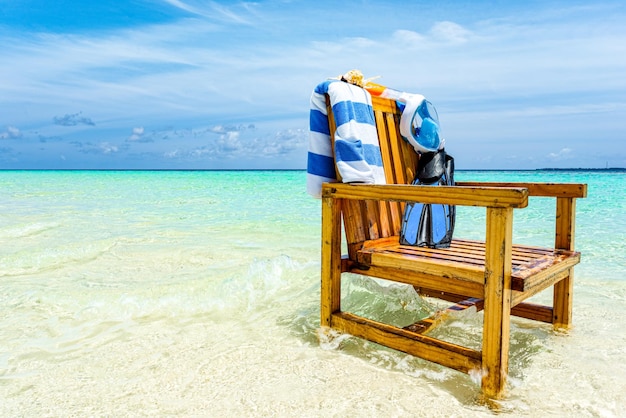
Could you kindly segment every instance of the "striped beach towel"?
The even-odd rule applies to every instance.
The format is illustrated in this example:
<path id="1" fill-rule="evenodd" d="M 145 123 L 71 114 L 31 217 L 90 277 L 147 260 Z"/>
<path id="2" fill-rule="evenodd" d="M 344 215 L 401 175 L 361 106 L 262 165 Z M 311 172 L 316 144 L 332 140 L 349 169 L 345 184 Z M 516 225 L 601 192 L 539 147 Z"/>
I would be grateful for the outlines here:
<path id="1" fill-rule="evenodd" d="M 321 194 L 321 187 L 324 182 L 336 182 L 335 162 L 343 183 L 385 184 L 385 179 L 370 95 L 366 90 L 348 83 L 336 80 L 330 80 L 319 84 L 314 90 L 311 97 L 309 144 L 307 167 L 307 192 L 318 199 Z M 337 127 L 334 134 L 335 144 L 333 151 L 329 130 L 325 94 L 329 95 Z"/>

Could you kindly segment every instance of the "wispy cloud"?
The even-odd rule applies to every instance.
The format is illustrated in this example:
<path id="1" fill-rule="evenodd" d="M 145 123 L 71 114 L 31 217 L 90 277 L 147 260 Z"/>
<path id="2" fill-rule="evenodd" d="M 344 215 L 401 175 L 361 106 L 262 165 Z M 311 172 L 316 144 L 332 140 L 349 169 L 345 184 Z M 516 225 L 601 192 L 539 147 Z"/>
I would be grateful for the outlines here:
<path id="1" fill-rule="evenodd" d="M 47 136 L 39 134 L 37 136 L 40 142 L 42 143 L 53 142 L 57 142 L 64 141 L 64 137 L 60 136 Z"/>
<path id="2" fill-rule="evenodd" d="M 117 153 L 120 150 L 118 146 L 107 141 L 103 141 L 98 143 L 88 142 L 72 142 L 78 152 L 85 154 L 89 154 L 104 155 Z"/>
<path id="3" fill-rule="evenodd" d="M 430 30 L 429 34 L 433 37 L 434 40 L 439 40 L 456 44 L 462 44 L 467 42 L 472 35 L 472 32 L 456 23 L 448 21 L 442 21 L 434 24 Z"/>
<path id="4" fill-rule="evenodd" d="M 95 126 L 95 123 L 89 118 L 81 115 L 81 112 L 73 114 L 66 114 L 62 117 L 56 116 L 53 118 L 55 125 L 66 126 L 71 126 L 82 125 Z"/>
<path id="5" fill-rule="evenodd" d="M 250 21 L 248 17 L 250 9 L 251 3 L 246 3 L 242 4 L 232 3 L 231 7 L 212 1 L 205 1 L 189 0 L 185 1 L 177 0 L 165 0 L 166 3 L 192 14 L 212 19 L 239 24 L 249 24 Z"/>

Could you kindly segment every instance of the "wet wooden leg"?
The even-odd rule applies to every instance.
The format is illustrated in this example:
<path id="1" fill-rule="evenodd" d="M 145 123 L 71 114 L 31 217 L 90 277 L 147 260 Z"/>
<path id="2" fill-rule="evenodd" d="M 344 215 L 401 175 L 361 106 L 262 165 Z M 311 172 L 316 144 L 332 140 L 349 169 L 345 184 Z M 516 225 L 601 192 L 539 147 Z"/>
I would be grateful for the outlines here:
<path id="1" fill-rule="evenodd" d="M 556 217 L 556 225 L 555 248 L 560 249 L 564 249 L 570 251 L 574 251 L 575 219 L 575 199 L 571 198 L 557 198 Z M 572 322 L 573 288 L 573 268 L 569 271 L 569 276 L 554 285 L 553 302 L 553 325 L 555 329 L 570 329 Z"/>
<path id="2" fill-rule="evenodd" d="M 500 398 L 504 391 L 508 369 L 509 344 L 510 332 L 511 266 L 512 228 L 513 214 L 512 209 L 504 208 L 487 208 L 487 215 L 485 277 L 484 319 L 483 332 L 482 363 L 483 372 L 482 387 L 484 395 L 490 398 Z"/>
<path id="3" fill-rule="evenodd" d="M 332 327 L 332 314 L 340 310 L 340 304 L 341 256 L 341 201 L 325 196 L 322 200 L 322 238 L 321 261 L 321 327 Z"/>
<path id="4" fill-rule="evenodd" d="M 573 292 L 573 269 L 570 269 L 570 275 L 554 285 L 553 306 L 553 325 L 554 329 L 562 329 L 566 330 L 571 328 L 572 320 Z"/>

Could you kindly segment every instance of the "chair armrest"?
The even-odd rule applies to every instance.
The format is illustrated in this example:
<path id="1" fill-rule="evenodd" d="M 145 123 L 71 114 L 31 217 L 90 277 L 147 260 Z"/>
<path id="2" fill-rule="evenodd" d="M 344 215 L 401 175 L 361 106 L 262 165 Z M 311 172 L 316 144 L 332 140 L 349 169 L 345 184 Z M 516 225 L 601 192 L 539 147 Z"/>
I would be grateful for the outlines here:
<path id="1" fill-rule="evenodd" d="M 519 188 L 519 187 L 528 189 L 529 196 L 560 197 L 579 198 L 583 198 L 587 197 L 587 184 L 569 183 L 539 183 L 517 182 L 457 182 L 457 186 L 488 187 L 509 187 Z"/>
<path id="2" fill-rule="evenodd" d="M 375 200 L 408 202 L 415 201 L 432 204 L 444 204 L 464 206 L 475 206 L 501 208 L 522 208 L 528 206 L 528 189 L 520 187 L 496 187 L 452 186 L 391 185 L 348 184 L 340 183 L 325 183 L 322 188 L 322 198 L 338 198 L 360 200 Z"/>

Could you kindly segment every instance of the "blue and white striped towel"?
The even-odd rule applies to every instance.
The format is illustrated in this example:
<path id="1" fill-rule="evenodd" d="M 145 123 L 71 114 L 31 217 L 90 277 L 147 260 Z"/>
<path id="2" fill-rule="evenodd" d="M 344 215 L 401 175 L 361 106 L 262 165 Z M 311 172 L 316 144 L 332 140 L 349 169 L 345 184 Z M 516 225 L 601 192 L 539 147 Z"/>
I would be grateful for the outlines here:
<path id="1" fill-rule="evenodd" d="M 343 183 L 357 182 L 371 184 L 385 184 L 385 178 L 370 94 L 366 90 L 348 83 L 336 80 L 329 80 L 318 85 L 312 93 L 311 99 L 309 145 L 307 168 L 307 192 L 314 197 L 320 198 L 322 182 L 336 182 L 335 161 Z M 329 95 L 337 127 L 335 134 L 334 160 L 328 123 L 325 94 Z"/>

